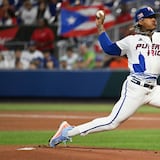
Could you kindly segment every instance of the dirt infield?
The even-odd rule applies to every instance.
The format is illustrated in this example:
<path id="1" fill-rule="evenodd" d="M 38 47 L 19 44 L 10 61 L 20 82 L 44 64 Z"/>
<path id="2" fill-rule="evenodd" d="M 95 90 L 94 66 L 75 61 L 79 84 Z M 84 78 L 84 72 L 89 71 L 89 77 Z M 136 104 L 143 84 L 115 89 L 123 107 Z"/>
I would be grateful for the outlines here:
<path id="1" fill-rule="evenodd" d="M 65 147 L 59 146 L 55 149 L 44 146 L 0 146 L 0 159 L 3 160 L 46 160 L 48 159 L 59 160 L 105 160 L 160 160 L 160 151 L 149 151 L 131 150 L 115 149 L 97 148 L 77 147 L 69 146 Z M 18 130 L 53 130 L 57 129 L 58 125 L 62 120 L 66 120 L 70 123 L 76 125 L 85 122 L 89 121 L 95 118 L 105 116 L 104 113 L 87 113 L 73 112 L 75 113 L 68 112 L 62 113 L 64 112 L 18 112 L 14 111 L 10 112 L 0 112 L 0 130 L 11 130 L 9 131 Z M 118 128 L 119 129 L 143 129 L 148 128 L 153 129 L 160 128 L 160 114 L 136 114 Z"/>

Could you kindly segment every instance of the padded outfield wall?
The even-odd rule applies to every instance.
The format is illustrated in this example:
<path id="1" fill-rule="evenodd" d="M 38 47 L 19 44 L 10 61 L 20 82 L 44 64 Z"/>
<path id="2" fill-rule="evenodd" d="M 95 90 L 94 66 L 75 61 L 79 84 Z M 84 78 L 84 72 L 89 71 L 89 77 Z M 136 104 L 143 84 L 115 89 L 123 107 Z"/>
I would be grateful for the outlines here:
<path id="1" fill-rule="evenodd" d="M 122 83 L 128 74 L 128 71 L 112 71 L 108 70 L 76 71 L 49 71 L 43 70 L 29 71 L 25 71 L 10 70 L 6 71 L 0 71 L 0 82 L 1 86 L 0 91 L 0 98 L 7 97 L 31 97 L 36 98 L 40 97 L 69 98 L 100 98 L 104 97 L 109 98 L 114 98 L 119 97 Z"/>

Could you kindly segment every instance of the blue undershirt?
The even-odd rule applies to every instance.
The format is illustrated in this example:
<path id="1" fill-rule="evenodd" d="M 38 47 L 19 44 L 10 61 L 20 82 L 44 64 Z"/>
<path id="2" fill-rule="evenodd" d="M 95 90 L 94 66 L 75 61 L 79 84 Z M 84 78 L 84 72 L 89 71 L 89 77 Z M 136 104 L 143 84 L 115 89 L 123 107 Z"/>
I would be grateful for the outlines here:
<path id="1" fill-rule="evenodd" d="M 108 55 L 120 56 L 121 52 L 121 50 L 117 45 L 117 44 L 112 42 L 106 33 L 107 32 L 102 32 L 104 33 L 100 34 L 98 38 L 102 48 L 103 49 L 105 53 L 110 54 Z"/>

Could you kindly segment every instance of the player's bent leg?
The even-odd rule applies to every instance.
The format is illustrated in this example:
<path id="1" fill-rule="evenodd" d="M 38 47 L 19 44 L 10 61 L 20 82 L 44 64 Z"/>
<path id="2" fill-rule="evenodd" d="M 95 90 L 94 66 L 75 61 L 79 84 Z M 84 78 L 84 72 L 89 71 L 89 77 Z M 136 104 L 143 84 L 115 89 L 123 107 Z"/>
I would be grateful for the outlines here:
<path id="1" fill-rule="evenodd" d="M 129 118 L 137 109 L 140 105 L 139 105 L 138 101 L 136 101 L 131 98 L 129 98 L 125 96 L 124 97 L 122 96 L 119 101 L 115 104 L 111 113 L 109 116 L 95 119 L 87 123 L 74 127 L 73 127 L 66 122 L 67 121 L 62 122 L 58 130 L 54 136 L 50 139 L 49 143 L 50 147 L 54 147 L 60 143 L 65 142 L 71 139 L 72 136 L 81 135 L 86 135 L 90 133 L 99 132 L 101 131 L 112 130 L 118 127 L 121 123 Z"/>
<path id="2" fill-rule="evenodd" d="M 135 112 L 139 106 L 135 105 L 136 106 L 131 105 L 129 106 L 128 104 L 124 103 L 124 104 L 119 106 L 119 102 L 117 102 L 117 103 L 114 107 L 110 115 L 109 116 L 95 119 L 93 121 L 77 126 L 77 127 L 79 130 L 81 135 L 86 135 L 90 133 L 93 133 L 103 131 L 112 130 L 116 128 L 123 122 L 129 118 Z"/>

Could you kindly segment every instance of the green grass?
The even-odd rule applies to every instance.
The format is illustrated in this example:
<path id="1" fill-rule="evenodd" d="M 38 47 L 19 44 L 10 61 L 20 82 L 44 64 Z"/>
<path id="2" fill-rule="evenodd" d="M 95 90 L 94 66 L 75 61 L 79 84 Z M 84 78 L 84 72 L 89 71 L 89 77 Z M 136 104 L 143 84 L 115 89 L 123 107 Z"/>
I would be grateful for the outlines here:
<path id="1" fill-rule="evenodd" d="M 81 146 L 102 147 L 109 148 L 115 148 L 132 149 L 153 150 L 160 150 L 160 130 L 113 130 L 115 131 L 104 132 L 93 134 L 88 135 L 83 137 L 84 136 L 79 136 L 73 137 L 73 141 L 72 143 L 68 142 L 70 146 L 76 145 Z M 48 138 L 54 133 L 51 131 L 14 131 L 10 132 L 6 131 L 1 131 L 0 134 L 0 140 L 1 138 L 0 144 L 3 145 L 47 145 L 48 143 Z"/>
<path id="2" fill-rule="evenodd" d="M 1 138 L 0 143 L 2 145 L 20 145 L 37 144 L 48 144 L 46 143 L 48 138 L 49 138 L 49 135 L 52 135 L 47 131 L 9 131 L 11 132 L 7 131 L 1 131 L 0 134 L 0 140 Z"/>
<path id="3" fill-rule="evenodd" d="M 90 111 L 97 112 L 110 111 L 113 105 L 114 104 L 87 104 L 69 103 L 45 103 L 12 103 L 14 104 L 8 103 L 0 103 L 0 111 L 5 111 L 3 110 L 10 111 L 14 111 L 12 110 L 21 111 Z"/>
<path id="4" fill-rule="evenodd" d="M 78 111 L 85 112 L 87 111 L 92 112 L 109 112 L 111 111 L 114 104 L 110 103 L 111 104 L 100 104 L 90 104 L 89 102 L 89 104 L 69 103 L 63 104 L 65 103 L 0 103 L 0 111 L 71 111 L 80 112 Z M 145 106 L 140 107 L 138 110 L 138 112 L 143 113 L 160 113 L 160 109 L 159 109 L 145 105 Z"/>
<path id="5" fill-rule="evenodd" d="M 117 148 L 131 149 L 154 150 L 160 150 L 160 130 L 149 130 L 116 130 L 112 131 L 93 134 L 88 135 L 84 137 L 79 136 L 73 137 L 73 143 L 68 145 L 89 146 L 94 147 Z M 0 112 L 5 111 L 43 111 L 64 111 L 69 112 L 67 111 L 80 112 L 110 112 L 113 106 L 112 102 L 108 104 L 103 103 L 97 104 L 99 103 L 92 104 L 94 103 L 79 104 L 81 103 L 0 103 Z M 53 131 L 0 131 L 0 145 L 48 145 L 48 138 L 53 135 Z M 146 105 L 141 107 L 137 112 L 142 113 L 160 113 L 160 109 L 153 108 Z"/>
<path id="6" fill-rule="evenodd" d="M 101 133 L 92 134 L 88 136 L 82 138 L 78 137 L 77 138 L 74 142 L 80 144 L 78 145 L 87 146 L 94 146 L 112 148 L 134 149 L 151 150 L 160 150 L 160 140 L 159 142 L 160 136 L 160 130 L 114 130 L 116 131 L 112 131 Z"/>

